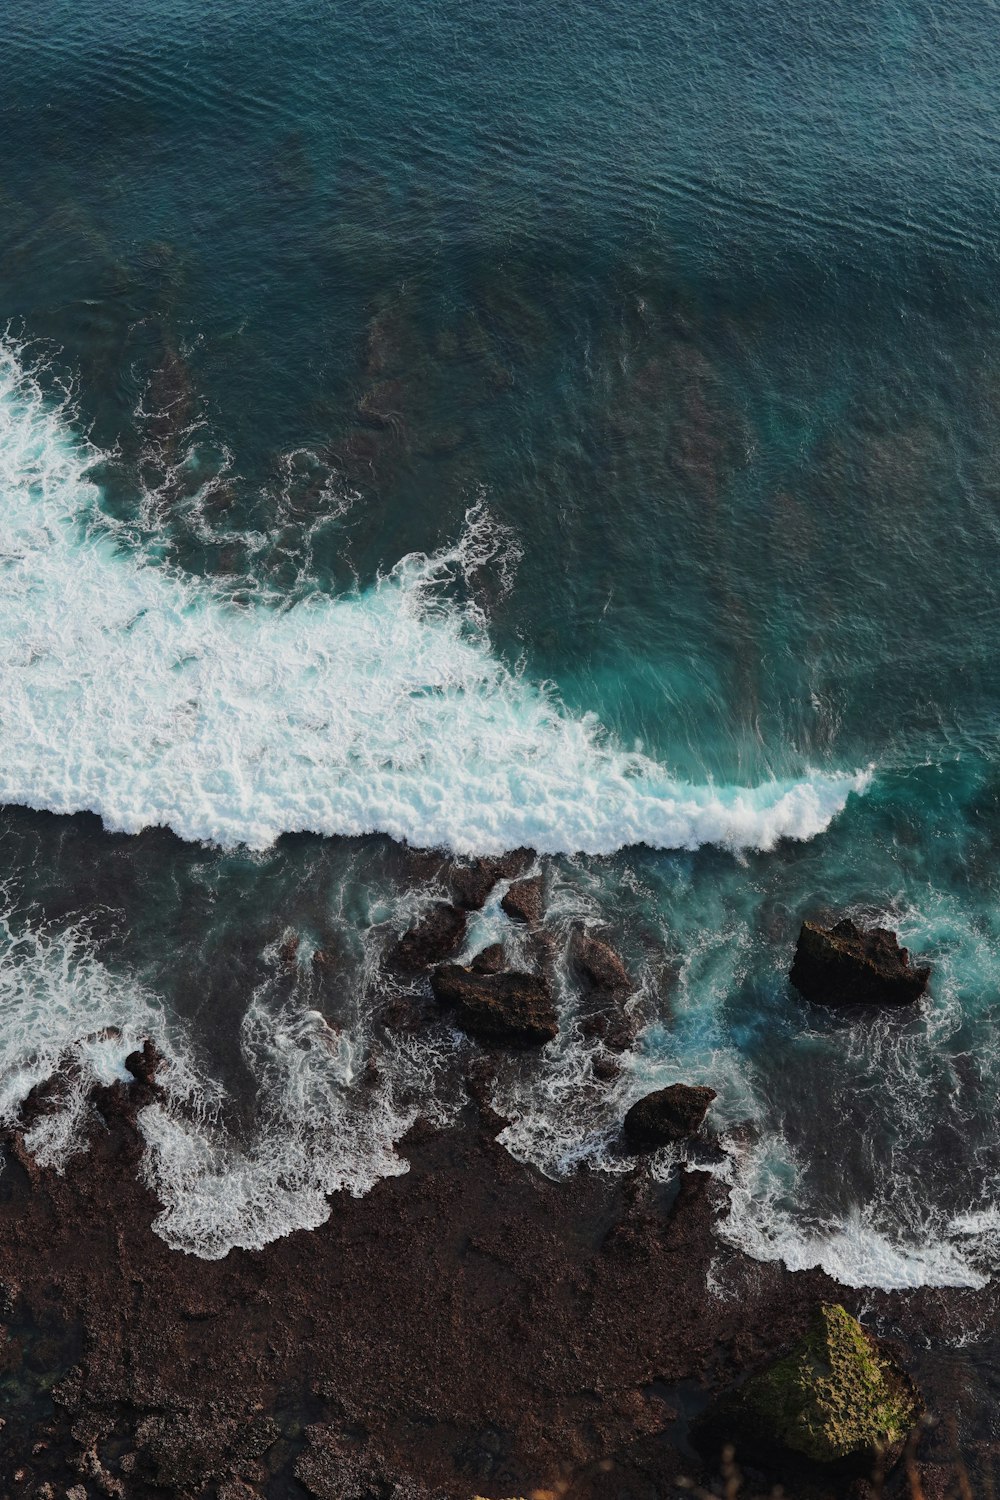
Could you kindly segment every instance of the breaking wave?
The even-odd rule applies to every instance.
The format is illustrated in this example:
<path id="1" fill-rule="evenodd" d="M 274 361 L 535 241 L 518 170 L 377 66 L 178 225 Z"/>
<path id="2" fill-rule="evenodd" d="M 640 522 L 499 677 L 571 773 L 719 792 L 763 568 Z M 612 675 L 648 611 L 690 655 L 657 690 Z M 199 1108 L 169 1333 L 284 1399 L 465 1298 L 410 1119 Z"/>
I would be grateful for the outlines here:
<path id="1" fill-rule="evenodd" d="M 821 773 L 751 788 L 683 785 L 649 757 L 617 748 L 593 717 L 572 717 L 551 694 L 494 656 L 475 612 L 441 600 L 441 585 L 481 564 L 497 540 L 481 507 L 459 545 L 431 556 L 408 555 L 369 589 L 344 598 L 317 595 L 286 608 L 237 606 L 213 585 L 149 563 L 117 545 L 90 474 L 99 454 L 72 433 L 73 403 L 48 400 L 15 346 L 0 347 L 0 630 L 5 664 L 0 724 L 0 800 L 60 812 L 93 811 L 114 831 L 166 824 L 184 839 L 262 848 L 292 830 L 347 835 L 380 832 L 417 844 L 485 854 L 527 843 L 542 852 L 608 853 L 623 846 L 769 848 L 782 838 L 807 839 L 823 831 L 866 777 Z"/>

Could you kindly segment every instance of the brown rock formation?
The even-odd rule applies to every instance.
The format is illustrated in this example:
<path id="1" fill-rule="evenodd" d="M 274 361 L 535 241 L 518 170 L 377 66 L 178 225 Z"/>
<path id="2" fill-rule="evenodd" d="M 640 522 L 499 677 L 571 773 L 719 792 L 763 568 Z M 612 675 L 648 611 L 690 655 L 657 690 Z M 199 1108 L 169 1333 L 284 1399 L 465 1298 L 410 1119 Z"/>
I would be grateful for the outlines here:
<path id="1" fill-rule="evenodd" d="M 850 919 L 845 919 L 828 928 L 807 920 L 802 926 L 790 975 L 791 982 L 806 999 L 833 1006 L 866 1004 L 899 1006 L 912 1003 L 924 993 L 930 976 L 930 967 L 911 967 L 908 950 L 899 946 L 895 933 L 879 926 L 864 932 Z"/>
<path id="2" fill-rule="evenodd" d="M 625 1116 L 623 1127 L 628 1142 L 637 1148 L 653 1149 L 694 1136 L 700 1130 L 710 1105 L 718 1095 L 710 1087 L 675 1084 L 647 1095 L 631 1107 Z"/>
<path id="3" fill-rule="evenodd" d="M 450 957 L 458 951 L 465 937 L 467 922 L 467 913 L 443 901 L 434 904 L 400 940 L 395 949 L 393 959 L 398 967 L 407 972 L 417 972 Z"/>
<path id="4" fill-rule="evenodd" d="M 509 887 L 501 902 L 502 910 L 514 920 L 534 926 L 540 922 L 544 911 L 544 879 L 540 875 L 516 882 Z"/>
<path id="5" fill-rule="evenodd" d="M 541 1045 L 555 1037 L 558 1031 L 558 1023 L 548 986 L 542 978 L 528 973 L 510 972 L 483 973 L 458 965 L 448 965 L 437 968 L 432 979 L 432 989 L 439 1002 L 454 1012 L 458 1024 L 471 1035 L 481 1040 L 515 1046 Z"/>

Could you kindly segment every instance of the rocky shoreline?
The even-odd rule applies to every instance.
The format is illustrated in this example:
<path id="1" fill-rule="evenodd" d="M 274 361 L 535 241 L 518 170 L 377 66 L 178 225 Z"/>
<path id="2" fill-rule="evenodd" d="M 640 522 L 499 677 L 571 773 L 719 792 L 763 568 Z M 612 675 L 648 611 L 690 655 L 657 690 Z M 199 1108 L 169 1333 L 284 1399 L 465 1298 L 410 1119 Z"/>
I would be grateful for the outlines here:
<path id="1" fill-rule="evenodd" d="M 471 1063 L 465 1081 L 469 1101 L 453 1128 L 417 1124 L 399 1146 L 411 1169 L 359 1198 L 337 1195 L 322 1226 L 210 1262 L 171 1250 L 151 1229 L 160 1205 L 143 1180 L 139 1112 L 160 1096 L 158 1056 L 150 1043 L 126 1059 L 129 1080 L 91 1089 L 87 1150 L 71 1157 L 62 1173 L 38 1166 L 25 1146 L 25 1131 L 57 1103 L 71 1081 L 63 1071 L 33 1089 L 3 1141 L 7 1164 L 0 1178 L 1 1391 L 0 1493 L 42 1500 L 206 1495 L 224 1500 L 310 1495 L 315 1500 L 472 1500 L 472 1496 L 646 1500 L 698 1487 L 736 1494 L 724 1454 L 728 1412 L 739 1430 L 739 1388 L 766 1390 L 759 1380 L 824 1318 L 863 1317 L 848 1336 L 865 1364 L 868 1333 L 889 1338 L 870 1355 L 928 1416 L 907 1445 L 897 1444 L 885 1490 L 943 1500 L 948 1494 L 989 1493 L 1000 1468 L 988 1381 L 972 1382 L 959 1350 L 1000 1327 L 1000 1298 L 995 1290 L 894 1294 L 844 1289 L 820 1271 L 798 1272 L 747 1258 L 717 1237 L 726 1191 L 707 1171 L 685 1170 L 667 1184 L 649 1177 L 643 1153 L 702 1132 L 714 1090 L 675 1084 L 637 1101 L 623 1124 L 636 1164 L 620 1177 L 585 1171 L 558 1183 L 517 1162 L 495 1139 L 505 1123 L 491 1106 L 489 1050 Z M 451 898 L 426 907 L 390 957 L 400 975 L 421 976 L 435 1003 L 488 1049 L 537 1047 L 555 1033 L 542 884 L 526 850 L 444 872 Z M 800 989 L 859 1003 L 898 1003 L 927 983 L 889 932 L 805 924 L 792 977 Z M 608 1067 L 633 1035 L 627 968 L 603 934 L 582 929 L 571 936 L 570 956 L 584 998 L 583 1023 L 601 1040 Z M 766 1493 L 779 1481 L 800 1497 L 880 1494 L 854 1467 L 799 1466 L 753 1441 L 756 1417 L 742 1423 L 743 1494 Z M 468 912 L 481 908 L 500 879 L 505 911 L 523 932 L 510 955 L 499 943 L 460 963 Z M 384 1017 L 388 1026 L 418 1025 L 403 989 Z"/>
<path id="2" fill-rule="evenodd" d="M 902 1357 L 920 1381 L 932 1416 L 963 1421 L 961 1391 L 945 1351 L 958 1321 L 997 1325 L 995 1293 L 856 1294 L 816 1272 L 794 1274 L 725 1249 L 713 1233 L 718 1191 L 707 1173 L 686 1172 L 671 1190 L 636 1172 L 622 1181 L 586 1174 L 557 1185 L 516 1162 L 493 1139 L 497 1119 L 471 1104 L 456 1130 L 414 1130 L 402 1146 L 412 1169 L 360 1199 L 337 1198 L 327 1224 L 251 1251 L 208 1262 L 173 1252 L 150 1230 L 158 1204 L 139 1179 L 142 1145 L 134 1119 L 156 1082 L 139 1079 L 96 1091 L 89 1151 L 73 1158 L 62 1176 L 33 1164 L 17 1131 L 9 1135 L 0 1206 L 0 1276 L 5 1292 L 5 1423 L 0 1439 L 3 1494 L 39 1497 L 217 1495 L 222 1499 L 310 1495 L 316 1500 L 471 1500 L 471 1496 L 570 1495 L 594 1500 L 674 1494 L 684 1476 L 710 1485 L 713 1467 L 690 1446 L 689 1417 L 800 1338 L 820 1304 L 836 1301 L 895 1334 Z M 972 1471 L 992 1472 L 994 1445 L 941 1420 L 922 1435 L 914 1469 L 925 1497 L 951 1494 L 955 1444 Z M 833 1478 L 825 1493 L 872 1493 Z M 776 1476 L 750 1472 L 751 1488 Z"/>

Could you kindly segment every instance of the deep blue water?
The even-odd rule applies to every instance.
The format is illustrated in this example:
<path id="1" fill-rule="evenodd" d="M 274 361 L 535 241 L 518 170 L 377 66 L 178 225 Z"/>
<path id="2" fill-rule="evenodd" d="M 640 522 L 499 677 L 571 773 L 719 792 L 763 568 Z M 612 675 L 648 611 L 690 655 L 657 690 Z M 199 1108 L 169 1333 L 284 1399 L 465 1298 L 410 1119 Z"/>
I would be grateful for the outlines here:
<path id="1" fill-rule="evenodd" d="M 991 5 L 833 4 L 808 13 L 772 4 L 223 3 L 35 3 L 4 16 L 0 62 L 0 323 L 9 323 L 2 397 L 5 692 L 0 748 L 9 913 L 7 1107 L 60 1048 L 80 1045 L 98 1068 L 118 1063 L 84 1038 L 109 1020 L 160 1033 L 178 1060 L 177 1092 L 229 1124 L 150 1123 L 174 1242 L 216 1253 L 325 1214 L 325 1191 L 400 1169 L 391 1146 L 415 1110 L 453 1111 L 447 1061 L 462 1044 L 442 1028 L 413 1046 L 385 1039 L 371 1020 L 387 984 L 377 954 L 413 911 L 413 869 L 388 836 L 471 851 L 527 841 L 549 852 L 553 927 L 606 921 L 641 982 L 642 1039 L 618 1082 L 595 1082 L 566 978 L 563 1042 L 500 1080 L 511 1149 L 556 1172 L 583 1158 L 614 1169 L 621 1113 L 650 1083 L 684 1077 L 719 1088 L 716 1124 L 755 1119 L 763 1143 L 727 1169 L 735 1193 L 730 1238 L 861 1284 L 975 1280 L 994 1269 L 1000 1142 L 996 1139 L 1000 673 L 1000 469 L 997 12 Z M 799 920 L 826 908 L 885 919 L 935 965 L 930 1001 L 910 1018 L 845 1018 L 806 1008 L 784 982 Z M 319 984 L 305 960 L 314 945 L 337 954 L 336 978 Z M 303 938 L 294 983 L 275 956 L 286 931 Z M 380 1090 L 362 1082 L 371 1049 L 387 1049 Z M 503 930 L 491 911 L 473 942 Z"/>

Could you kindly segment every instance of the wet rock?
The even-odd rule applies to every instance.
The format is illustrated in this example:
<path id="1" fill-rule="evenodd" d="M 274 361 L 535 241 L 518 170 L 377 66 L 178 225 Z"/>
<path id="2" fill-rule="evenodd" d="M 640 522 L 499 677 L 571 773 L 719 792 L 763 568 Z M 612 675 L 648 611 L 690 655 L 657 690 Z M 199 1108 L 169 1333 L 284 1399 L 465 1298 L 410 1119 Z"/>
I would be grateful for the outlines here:
<path id="1" fill-rule="evenodd" d="M 464 941 L 468 919 L 466 912 L 446 902 L 438 902 L 426 912 L 416 925 L 402 937 L 395 949 L 394 960 L 398 967 L 408 972 L 417 972 L 452 956 L 458 951 Z"/>
<path id="2" fill-rule="evenodd" d="M 891 1462 L 899 1456 L 908 1435 L 922 1415 L 922 1400 L 899 1363 L 839 1304 L 824 1304 L 818 1309 L 806 1334 L 788 1354 L 715 1403 L 695 1437 L 702 1450 L 731 1441 L 738 1451 L 771 1463 L 781 1454 L 826 1468 L 835 1465 L 847 1472 L 870 1475 L 880 1452 Z"/>
<path id="3" fill-rule="evenodd" d="M 676 1084 L 666 1088 L 652 1092 L 633 1105 L 626 1114 L 623 1127 L 626 1138 L 631 1145 L 638 1148 L 653 1149 L 689 1138 L 697 1133 L 703 1123 L 709 1107 L 718 1094 L 710 1087 Z"/>
<path id="4" fill-rule="evenodd" d="M 157 1076 L 164 1065 L 164 1060 L 152 1041 L 148 1039 L 143 1042 L 142 1048 L 132 1052 L 125 1059 L 125 1068 L 139 1082 L 153 1089 L 157 1088 Z"/>
<path id="5" fill-rule="evenodd" d="M 559 1029 L 548 984 L 538 976 L 519 972 L 477 973 L 473 969 L 454 964 L 438 967 L 432 978 L 432 988 L 439 1003 L 453 1011 L 461 1028 L 480 1040 L 516 1046 L 540 1045 L 554 1039 Z"/>
<path id="6" fill-rule="evenodd" d="M 631 990 L 632 985 L 622 959 L 610 944 L 583 931 L 578 931 L 573 934 L 570 945 L 570 960 L 586 987 L 606 993 L 624 993 Z"/>
<path id="7" fill-rule="evenodd" d="M 90 1481 L 100 1493 L 112 1500 L 125 1500 L 126 1492 L 123 1481 L 108 1471 L 102 1463 L 94 1445 L 92 1445 L 82 1454 L 77 1466 L 81 1476 Z"/>
<path id="8" fill-rule="evenodd" d="M 497 881 L 514 879 L 530 866 L 534 858 L 533 850 L 520 848 L 499 856 L 485 857 L 461 864 L 455 864 L 450 871 L 449 883 L 456 904 L 466 909 L 477 910 L 483 907 Z"/>
<path id="9" fill-rule="evenodd" d="M 790 975 L 791 982 L 805 999 L 833 1006 L 862 1004 L 903 1005 L 912 1003 L 924 993 L 930 976 L 930 967 L 911 967 L 908 950 L 899 946 L 895 933 L 881 927 L 863 931 L 850 919 L 845 919 L 828 928 L 810 921 L 803 922 Z"/>
<path id="10" fill-rule="evenodd" d="M 544 908 L 543 876 L 531 877 L 512 884 L 501 901 L 502 910 L 512 919 L 533 926 L 538 924 L 541 920 Z"/>
<path id="11" fill-rule="evenodd" d="M 471 969 L 478 974 L 493 974 L 503 971 L 506 966 L 506 957 L 503 944 L 497 943 L 488 946 L 475 955 L 470 964 Z"/>
<path id="12" fill-rule="evenodd" d="M 581 1015 L 580 1027 L 583 1037 L 600 1039 L 611 1052 L 623 1052 L 629 1049 L 635 1041 L 639 1028 L 637 1019 L 618 1004 L 610 1003 Z"/>
<path id="13" fill-rule="evenodd" d="M 217 1489 L 217 1500 L 259 1500 L 260 1492 L 239 1479 L 231 1479 L 220 1484 Z"/>
<path id="14" fill-rule="evenodd" d="M 59 1112 L 67 1104 L 75 1077 L 80 1071 L 71 1065 L 64 1069 L 41 1081 L 32 1088 L 21 1105 L 18 1124 L 21 1129 L 28 1132 L 42 1117 Z"/>
<path id="15" fill-rule="evenodd" d="M 465 1081 L 469 1099 L 477 1108 L 480 1125 L 487 1135 L 494 1138 L 511 1123 L 509 1118 L 501 1114 L 494 1108 L 493 1100 L 497 1077 L 497 1061 L 489 1055 L 478 1055 L 471 1060 L 466 1073 Z"/>

